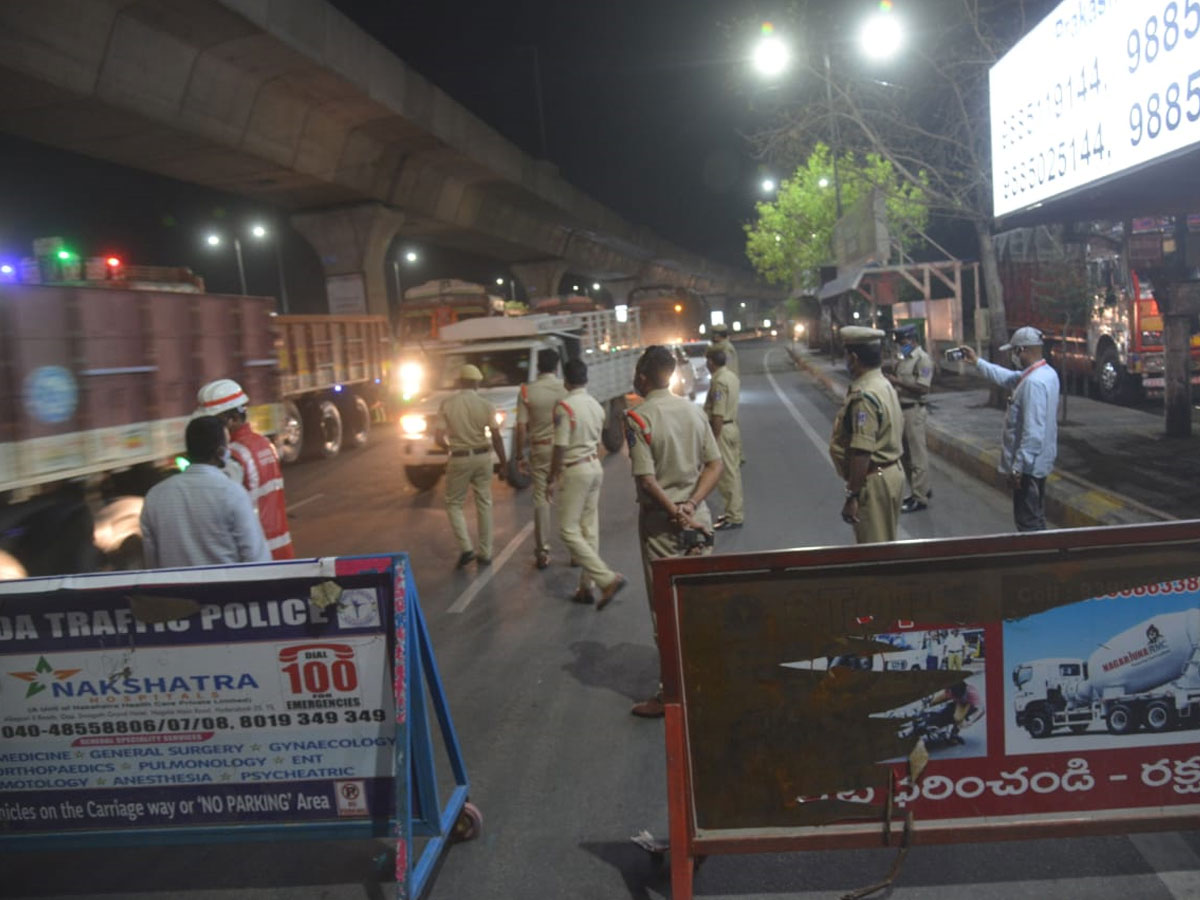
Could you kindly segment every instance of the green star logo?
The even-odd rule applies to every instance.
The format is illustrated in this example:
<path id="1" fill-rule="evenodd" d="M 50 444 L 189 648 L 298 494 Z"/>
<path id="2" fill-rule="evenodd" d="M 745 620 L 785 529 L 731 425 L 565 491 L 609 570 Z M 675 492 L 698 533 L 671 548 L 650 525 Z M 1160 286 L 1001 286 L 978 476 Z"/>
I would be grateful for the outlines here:
<path id="1" fill-rule="evenodd" d="M 63 681 L 78 673 L 82 669 L 55 669 L 44 656 L 39 658 L 34 670 L 21 672 L 9 672 L 10 675 L 28 683 L 25 698 L 29 699 L 44 691 L 54 680 Z"/>

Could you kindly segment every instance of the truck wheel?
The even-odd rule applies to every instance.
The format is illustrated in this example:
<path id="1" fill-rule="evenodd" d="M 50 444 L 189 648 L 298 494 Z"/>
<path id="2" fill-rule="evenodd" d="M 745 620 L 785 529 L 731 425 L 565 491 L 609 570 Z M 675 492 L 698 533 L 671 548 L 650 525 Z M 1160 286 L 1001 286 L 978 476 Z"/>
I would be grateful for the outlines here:
<path id="1" fill-rule="evenodd" d="M 1107 728 L 1110 734 L 1123 735 L 1136 730 L 1136 720 L 1132 707 L 1125 703 L 1118 702 L 1113 704 L 1108 710 L 1107 721 Z"/>
<path id="2" fill-rule="evenodd" d="M 342 445 L 343 436 L 342 419 L 336 404 L 332 400 L 325 399 L 313 403 L 307 408 L 304 424 L 304 432 L 308 436 L 305 442 L 305 452 L 314 458 L 331 459 L 339 453 Z"/>
<path id="3" fill-rule="evenodd" d="M 1147 704 L 1144 710 L 1144 722 L 1148 731 L 1161 732 L 1172 730 L 1176 727 L 1176 713 L 1171 704 L 1164 700 L 1154 700 Z"/>
<path id="4" fill-rule="evenodd" d="M 1115 348 L 1109 346 L 1102 351 L 1096 364 L 1096 382 L 1099 398 L 1105 402 L 1120 403 L 1126 399 L 1127 391 L 1126 386 L 1127 379 L 1124 368 L 1120 363 L 1118 354 Z"/>
<path id="5" fill-rule="evenodd" d="M 602 435 L 602 442 L 606 450 L 611 453 L 619 453 L 625 440 L 624 429 L 624 413 L 625 407 L 624 398 L 618 397 L 610 401 L 607 419 Z"/>
<path id="6" fill-rule="evenodd" d="M 359 448 L 367 446 L 371 424 L 371 416 L 370 409 L 364 399 L 355 393 L 343 398 L 337 405 L 342 419 L 346 448 Z"/>
<path id="7" fill-rule="evenodd" d="M 299 461 L 303 450 L 304 429 L 303 420 L 298 406 L 291 400 L 285 400 L 283 404 L 283 421 L 279 432 L 276 437 L 276 447 L 282 464 L 290 464 Z"/>
<path id="8" fill-rule="evenodd" d="M 433 466 L 410 466 L 405 468 L 405 475 L 411 486 L 418 491 L 422 492 L 432 490 L 442 475 L 442 468 Z"/>
<path id="9" fill-rule="evenodd" d="M 1053 726 L 1051 718 L 1046 712 L 1042 711 L 1031 713 L 1027 713 L 1025 727 L 1032 738 L 1039 739 L 1049 737 L 1053 730 Z"/>
<path id="10" fill-rule="evenodd" d="M 509 459 L 507 464 L 506 479 L 510 485 L 515 489 L 522 490 L 529 487 L 532 482 L 532 476 L 521 473 L 518 468 L 516 460 Z"/>

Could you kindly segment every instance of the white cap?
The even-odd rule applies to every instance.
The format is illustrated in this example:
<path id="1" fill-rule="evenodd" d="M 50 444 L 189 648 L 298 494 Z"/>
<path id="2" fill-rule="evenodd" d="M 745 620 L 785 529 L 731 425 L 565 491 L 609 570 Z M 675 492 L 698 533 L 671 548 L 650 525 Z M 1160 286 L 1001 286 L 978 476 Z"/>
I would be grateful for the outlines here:
<path id="1" fill-rule="evenodd" d="M 1041 346 L 1043 343 L 1043 335 L 1039 330 L 1031 326 L 1023 326 L 1015 331 L 1007 344 L 1001 346 L 998 350 L 1005 351 L 1015 348 Z"/>

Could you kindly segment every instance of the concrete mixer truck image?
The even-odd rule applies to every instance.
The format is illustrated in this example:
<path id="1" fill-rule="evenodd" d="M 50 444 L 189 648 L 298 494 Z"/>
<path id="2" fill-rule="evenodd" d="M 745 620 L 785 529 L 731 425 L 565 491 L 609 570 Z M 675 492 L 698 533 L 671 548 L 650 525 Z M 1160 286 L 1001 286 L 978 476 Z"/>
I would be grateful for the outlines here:
<path id="1" fill-rule="evenodd" d="M 1195 726 L 1200 719 L 1200 607 L 1154 615 L 1104 640 L 1086 660 L 1069 658 L 1042 658 L 1017 663 L 1013 669 L 1015 723 L 1033 738 L 1047 738 L 1060 732 L 1083 734 L 1103 724 L 1110 735 L 1126 735 L 1140 731 L 1158 733 Z"/>

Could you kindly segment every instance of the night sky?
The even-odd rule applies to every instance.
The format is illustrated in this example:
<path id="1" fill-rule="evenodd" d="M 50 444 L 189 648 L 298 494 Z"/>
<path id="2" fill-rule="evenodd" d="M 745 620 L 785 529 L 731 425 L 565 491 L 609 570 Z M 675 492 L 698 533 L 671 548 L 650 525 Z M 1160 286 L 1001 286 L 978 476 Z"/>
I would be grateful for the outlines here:
<path id="1" fill-rule="evenodd" d="M 531 155 L 542 156 L 535 73 L 540 70 L 546 156 L 573 184 L 637 225 L 645 226 L 690 251 L 746 270 L 742 224 L 751 220 L 764 167 L 754 156 L 748 136 L 768 123 L 778 95 L 754 79 L 746 58 L 760 22 L 782 12 L 777 7 L 805 7 L 804 17 L 837 35 L 876 4 L 870 0 L 778 0 L 777 4 L 752 0 L 607 0 L 601 3 L 537 0 L 479 3 L 469 16 L 460 4 L 382 0 L 337 0 L 332 4 L 410 65 Z M 233 253 L 214 252 L 202 243 L 205 230 L 262 219 L 283 229 L 289 291 L 301 306 L 321 304 L 321 270 L 312 249 L 268 206 L 0 136 L 0 255 L 25 255 L 34 236 L 61 234 L 85 255 L 116 253 L 133 263 L 188 265 L 206 277 L 211 291 L 237 290 Z M 408 282 L 455 276 L 485 282 L 507 273 L 492 261 L 422 246 L 422 264 Z M 276 293 L 275 259 L 270 246 L 245 246 L 250 293 Z"/>

